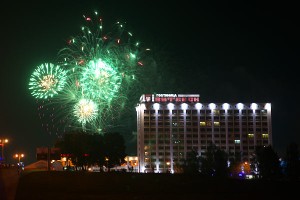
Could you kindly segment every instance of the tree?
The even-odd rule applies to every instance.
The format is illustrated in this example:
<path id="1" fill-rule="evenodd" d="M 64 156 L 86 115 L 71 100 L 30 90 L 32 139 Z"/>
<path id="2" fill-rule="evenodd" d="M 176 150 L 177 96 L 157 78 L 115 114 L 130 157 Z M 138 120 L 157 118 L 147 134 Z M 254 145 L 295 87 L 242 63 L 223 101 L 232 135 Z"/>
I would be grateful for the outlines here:
<path id="1" fill-rule="evenodd" d="M 72 132 L 65 134 L 62 140 L 58 141 L 55 145 L 55 146 L 60 148 L 62 153 L 66 155 L 67 155 L 67 159 L 71 159 L 72 163 L 78 167 L 82 167 L 80 168 L 85 169 L 90 165 L 96 164 L 100 165 L 104 163 L 103 137 L 102 135 L 94 134 L 87 134 L 83 132 Z"/>
<path id="2" fill-rule="evenodd" d="M 295 143 L 291 143 L 287 146 L 286 155 L 286 160 L 287 164 L 286 169 L 287 175 L 289 179 L 298 179 L 299 177 L 299 172 L 300 168 L 299 153 L 298 145 Z"/>
<path id="3" fill-rule="evenodd" d="M 208 148 L 206 154 L 206 156 L 202 156 L 201 159 L 201 172 L 203 175 L 210 176 L 223 177 L 227 177 L 228 175 L 228 171 L 227 164 L 228 156 L 226 152 L 218 147 L 214 144 L 211 144 Z"/>
<path id="4" fill-rule="evenodd" d="M 225 151 L 224 151 L 219 148 L 217 148 L 214 154 L 214 162 L 215 172 L 215 176 L 220 177 L 226 177 L 228 176 L 228 172 L 227 163 L 228 157 Z"/>
<path id="5" fill-rule="evenodd" d="M 112 133 L 105 133 L 103 136 L 104 154 L 108 159 L 108 167 L 111 167 L 115 165 L 119 165 L 124 162 L 125 162 L 124 159 L 126 156 L 125 150 L 126 150 L 125 142 L 123 137 L 120 133 L 114 132 Z"/>
<path id="6" fill-rule="evenodd" d="M 280 165 L 279 158 L 277 154 L 273 149 L 272 146 L 257 146 L 255 152 L 259 170 L 261 178 L 267 179 L 271 179 L 276 178 L 281 174 L 280 171 Z"/>
<path id="7" fill-rule="evenodd" d="M 187 157 L 184 161 L 183 159 L 182 169 L 184 173 L 199 173 L 200 167 L 199 156 L 197 151 L 193 149 L 192 151 L 187 153 Z"/>
<path id="8" fill-rule="evenodd" d="M 208 148 L 205 156 L 201 156 L 200 159 L 200 170 L 203 175 L 210 176 L 214 175 L 214 153 L 216 146 L 214 145 L 210 145 Z"/>

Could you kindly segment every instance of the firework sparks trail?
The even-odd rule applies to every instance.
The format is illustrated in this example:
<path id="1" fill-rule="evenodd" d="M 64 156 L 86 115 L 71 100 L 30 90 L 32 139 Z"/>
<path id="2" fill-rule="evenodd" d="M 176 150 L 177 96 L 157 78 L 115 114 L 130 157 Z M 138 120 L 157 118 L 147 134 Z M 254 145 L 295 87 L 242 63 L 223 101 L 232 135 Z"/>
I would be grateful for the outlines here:
<path id="1" fill-rule="evenodd" d="M 94 17 L 84 16 L 86 23 L 81 29 L 81 34 L 68 40 L 68 45 L 58 52 L 57 65 L 47 64 L 39 66 L 32 75 L 29 85 L 33 96 L 37 98 L 52 98 L 51 104 L 56 113 L 51 115 L 56 121 L 64 122 L 66 126 L 76 128 L 80 127 L 85 130 L 96 132 L 102 131 L 113 125 L 114 121 L 117 120 L 121 112 L 125 109 L 130 97 L 128 97 L 134 93 L 144 92 L 139 90 L 143 77 L 148 75 L 143 74 L 145 67 L 144 58 L 149 49 L 141 49 L 139 41 L 133 42 L 133 33 L 125 30 L 125 23 L 116 22 L 110 32 L 103 33 L 103 21 L 96 11 Z"/>

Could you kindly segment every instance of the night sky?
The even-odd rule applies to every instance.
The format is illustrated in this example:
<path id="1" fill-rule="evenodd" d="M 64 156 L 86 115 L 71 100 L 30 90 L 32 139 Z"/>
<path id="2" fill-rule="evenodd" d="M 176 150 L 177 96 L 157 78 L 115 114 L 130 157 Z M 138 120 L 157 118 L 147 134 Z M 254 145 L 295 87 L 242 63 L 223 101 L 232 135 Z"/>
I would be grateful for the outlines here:
<path id="1" fill-rule="evenodd" d="M 23 153 L 27 156 L 24 160 L 27 164 L 35 161 L 35 153 L 36 147 L 52 145 L 57 137 L 44 131 L 38 116 L 37 105 L 28 88 L 29 79 L 31 74 L 37 66 L 44 62 L 50 62 L 56 59 L 58 51 L 65 46 L 69 37 L 78 35 L 84 22 L 82 15 L 97 10 L 103 17 L 104 25 L 113 23 L 120 19 L 127 22 L 132 31 L 145 45 L 149 44 L 152 50 L 160 59 L 158 70 L 165 84 L 154 89 L 159 93 L 173 93 L 200 94 L 201 102 L 210 103 L 255 103 L 272 102 L 273 146 L 278 155 L 283 155 L 287 146 L 290 142 L 295 142 L 300 145 L 300 134 L 298 126 L 299 114 L 299 80 L 298 76 L 299 58 L 299 27 L 297 6 L 289 2 L 248 3 L 215 1 L 210 3 L 179 1 L 151 1 L 147 0 L 133 1 L 118 1 L 114 0 L 98 1 L 84 0 L 86 1 L 65 1 L 56 3 L 48 1 L 36 3 L 10 3 L 6 6 L 1 6 L 1 42 L 0 87 L 1 91 L 0 132 L 0 138 L 7 138 L 11 141 L 5 147 L 5 154 L 8 161 L 13 161 L 13 153 Z M 130 126 L 125 134 L 128 154 L 136 155 L 136 143 L 132 132 L 136 131 L 136 126 Z M 157 77 L 153 77 L 154 83 Z"/>

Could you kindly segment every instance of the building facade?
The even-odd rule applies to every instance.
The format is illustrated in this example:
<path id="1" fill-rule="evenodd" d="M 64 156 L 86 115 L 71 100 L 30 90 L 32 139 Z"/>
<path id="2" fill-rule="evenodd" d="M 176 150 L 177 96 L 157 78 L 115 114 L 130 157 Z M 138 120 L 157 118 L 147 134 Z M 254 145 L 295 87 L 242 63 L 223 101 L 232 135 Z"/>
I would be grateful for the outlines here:
<path id="1" fill-rule="evenodd" d="M 200 95 L 196 94 L 145 94 L 141 96 L 140 101 L 136 108 L 137 116 L 137 138 L 138 172 L 149 172 L 162 173 L 167 172 L 176 173 L 176 165 L 187 158 L 187 154 L 193 150 L 197 151 L 199 156 L 205 156 L 208 148 L 213 144 L 225 151 L 231 160 L 239 157 L 240 161 L 250 161 L 256 146 L 265 146 L 272 145 L 271 103 L 200 103 Z"/>

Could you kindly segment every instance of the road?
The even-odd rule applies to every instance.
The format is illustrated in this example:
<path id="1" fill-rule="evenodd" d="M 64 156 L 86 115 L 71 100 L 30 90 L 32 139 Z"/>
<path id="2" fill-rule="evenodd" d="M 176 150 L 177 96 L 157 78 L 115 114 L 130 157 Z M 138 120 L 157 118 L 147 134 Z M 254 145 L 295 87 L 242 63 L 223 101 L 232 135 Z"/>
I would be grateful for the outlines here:
<path id="1" fill-rule="evenodd" d="M 0 199 L 3 200 L 15 200 L 15 197 L 19 179 L 19 176 L 17 167 L 6 167 L 8 168 L 1 167 L 0 170 Z"/>

